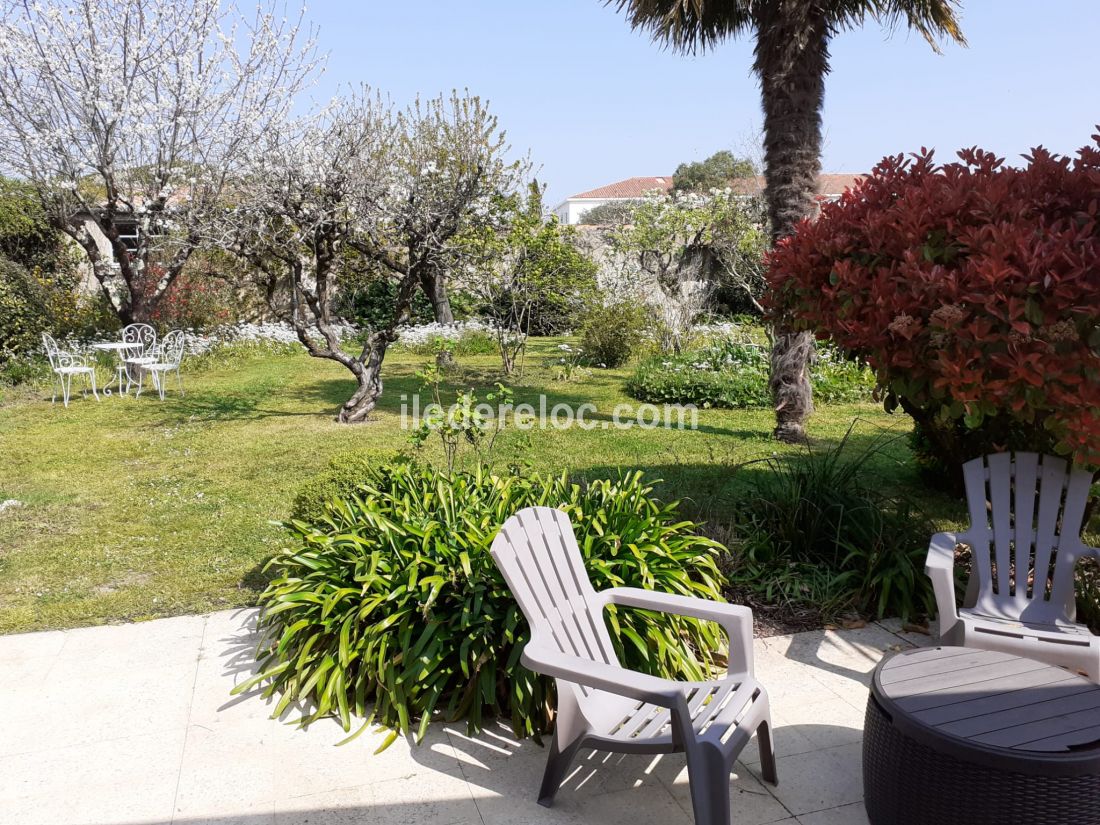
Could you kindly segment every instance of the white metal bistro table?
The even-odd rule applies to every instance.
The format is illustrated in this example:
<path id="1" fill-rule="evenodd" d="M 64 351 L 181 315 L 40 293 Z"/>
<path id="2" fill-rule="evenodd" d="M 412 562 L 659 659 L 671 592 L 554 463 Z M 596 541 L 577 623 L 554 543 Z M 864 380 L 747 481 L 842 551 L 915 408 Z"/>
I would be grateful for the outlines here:
<path id="1" fill-rule="evenodd" d="M 123 386 L 123 376 L 127 369 L 125 362 L 126 355 L 132 351 L 141 349 L 143 344 L 136 342 L 106 342 L 93 344 L 92 349 L 113 354 L 116 364 L 115 374 L 101 390 L 106 395 L 112 395 L 111 384 L 117 381 L 117 389 L 120 395 L 125 394 L 126 390 Z"/>

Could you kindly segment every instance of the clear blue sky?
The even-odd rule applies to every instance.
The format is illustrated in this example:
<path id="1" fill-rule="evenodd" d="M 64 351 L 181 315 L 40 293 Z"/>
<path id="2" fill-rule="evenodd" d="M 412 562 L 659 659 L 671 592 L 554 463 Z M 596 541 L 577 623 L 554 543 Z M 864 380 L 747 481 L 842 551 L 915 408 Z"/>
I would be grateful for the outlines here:
<path id="1" fill-rule="evenodd" d="M 319 27 L 320 47 L 329 53 L 328 71 L 311 94 L 327 99 L 343 84 L 364 82 L 391 95 L 397 103 L 461 87 L 489 99 L 515 150 L 529 151 L 547 187 L 550 207 L 570 194 L 632 176 L 670 174 L 680 161 L 702 158 L 721 148 L 740 149 L 760 127 L 758 87 L 751 73 L 752 40 L 731 41 L 702 57 L 687 58 L 659 49 L 643 34 L 631 32 L 622 15 L 594 0 L 312 0 L 307 14 Z M 1014 159 L 1036 144 L 1067 153 L 1088 142 L 1100 117 L 1100 1 L 1087 0 L 965 0 L 961 21 L 970 47 L 946 46 L 942 55 L 935 54 L 919 36 L 900 29 L 891 34 L 874 24 L 838 36 L 832 43 L 832 71 L 827 80 L 823 169 L 832 172 L 867 170 L 885 154 L 933 147 L 944 160 L 962 146 L 978 145 Z"/>

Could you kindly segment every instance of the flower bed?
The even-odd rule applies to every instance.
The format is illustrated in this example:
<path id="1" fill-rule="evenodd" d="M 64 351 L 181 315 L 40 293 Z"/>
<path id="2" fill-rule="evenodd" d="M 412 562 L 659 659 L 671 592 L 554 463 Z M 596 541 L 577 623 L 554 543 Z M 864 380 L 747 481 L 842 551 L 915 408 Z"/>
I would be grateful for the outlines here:
<path id="1" fill-rule="evenodd" d="M 641 363 L 627 384 L 627 391 L 634 397 L 650 403 L 694 404 L 702 407 L 739 408 L 768 406 L 772 402 L 768 388 L 769 368 L 769 351 L 762 345 L 724 340 L 702 349 L 677 356 L 656 356 Z M 874 376 L 864 365 L 845 359 L 835 348 L 821 347 L 811 371 L 811 379 L 816 399 L 827 402 L 846 402 L 869 398 L 874 388 Z"/>

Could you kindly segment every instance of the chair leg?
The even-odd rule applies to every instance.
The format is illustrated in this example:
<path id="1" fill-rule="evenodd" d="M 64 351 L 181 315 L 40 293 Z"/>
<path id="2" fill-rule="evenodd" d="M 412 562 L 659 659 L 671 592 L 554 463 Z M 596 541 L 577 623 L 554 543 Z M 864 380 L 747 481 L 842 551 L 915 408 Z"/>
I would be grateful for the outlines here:
<path id="1" fill-rule="evenodd" d="M 63 380 L 59 373 L 55 373 L 55 380 L 52 382 L 51 387 L 52 393 L 51 404 L 55 404 L 56 400 L 58 384 L 60 383 L 63 390 Z"/>
<path id="2" fill-rule="evenodd" d="M 775 754 L 770 729 L 770 722 L 765 721 L 760 724 L 756 732 L 761 763 L 761 775 L 764 780 L 774 785 L 778 784 Z"/>
<path id="3" fill-rule="evenodd" d="M 690 790 L 692 801 L 695 825 L 731 825 L 730 786 L 731 766 L 719 749 L 701 743 L 695 742 L 687 745 L 685 749 L 688 766 Z"/>
<path id="4" fill-rule="evenodd" d="M 571 763 L 582 744 L 587 727 L 570 688 L 559 684 L 558 693 L 558 704 L 554 733 L 537 802 L 544 807 L 550 807 L 557 792 L 565 778 Z"/>
<path id="5" fill-rule="evenodd" d="M 71 373 L 63 377 L 63 404 L 66 409 L 68 407 L 71 391 Z"/>
<path id="6" fill-rule="evenodd" d="M 97 391 L 96 376 L 94 370 L 89 374 L 93 395 L 97 401 L 101 401 Z"/>

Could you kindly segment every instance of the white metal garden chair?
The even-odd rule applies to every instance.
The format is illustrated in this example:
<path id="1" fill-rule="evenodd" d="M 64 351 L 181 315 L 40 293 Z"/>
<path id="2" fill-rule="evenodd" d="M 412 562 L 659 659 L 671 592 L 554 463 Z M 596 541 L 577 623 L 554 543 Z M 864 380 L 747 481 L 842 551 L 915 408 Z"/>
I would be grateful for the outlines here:
<path id="1" fill-rule="evenodd" d="M 71 384 L 73 376 L 78 376 L 84 379 L 98 402 L 100 399 L 97 391 L 95 370 L 94 366 L 88 364 L 86 357 L 60 349 L 55 341 L 50 335 L 43 333 L 42 338 L 46 354 L 56 382 L 53 386 L 52 404 L 56 402 L 57 388 L 59 384 L 63 397 L 63 404 L 67 408 L 71 395 Z"/>
<path id="2" fill-rule="evenodd" d="M 762 776 L 771 783 L 777 782 L 769 705 L 765 689 L 752 676 L 752 612 L 745 607 L 632 588 L 614 588 L 597 593 L 590 584 L 570 521 L 563 512 L 543 506 L 522 510 L 503 525 L 490 550 L 529 624 L 532 636 L 521 656 L 525 667 L 556 678 L 558 702 L 555 729 L 538 801 L 549 807 L 574 755 L 583 747 L 618 752 L 653 753 L 686 752 L 695 820 L 698 825 L 727 825 L 731 820 L 729 782 L 734 762 L 755 731 L 759 741 Z M 624 669 L 616 658 L 603 616 L 603 609 L 610 604 L 677 614 L 717 622 L 729 636 L 728 674 L 723 678 L 702 682 L 678 682 Z"/>
<path id="3" fill-rule="evenodd" d="M 1075 567 L 1080 558 L 1100 558 L 1100 550 L 1084 545 L 1081 534 L 1093 473 L 1069 467 L 1064 459 L 1032 453 L 1001 453 L 975 459 L 962 465 L 971 525 L 962 533 L 939 533 L 932 537 L 925 569 L 933 583 L 938 610 L 940 635 L 945 643 L 1013 653 L 1086 674 L 1091 679 L 1100 683 L 1100 639 L 1075 620 Z M 960 543 L 971 548 L 972 568 L 962 607 L 957 607 L 954 575 L 955 549 Z"/>
<path id="4" fill-rule="evenodd" d="M 184 395 L 183 387 L 180 373 L 180 367 L 186 343 L 185 333 L 180 330 L 175 330 L 166 334 L 159 346 L 155 350 L 151 359 L 146 361 L 138 367 L 141 372 L 150 374 L 161 400 L 165 399 L 165 381 L 168 374 L 174 372 L 177 380 L 177 385 L 180 395 Z M 138 395 L 142 391 L 139 383 Z"/>
<path id="5" fill-rule="evenodd" d="M 127 382 L 125 392 L 129 392 L 130 388 L 136 377 L 138 385 L 137 396 L 141 393 L 143 376 L 142 366 L 157 359 L 157 337 L 155 329 L 151 325 L 143 323 L 134 323 L 124 327 L 122 331 L 122 343 L 133 344 L 133 349 L 127 350 L 123 363 L 126 373 Z"/>

